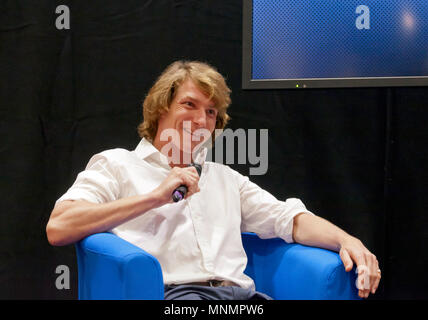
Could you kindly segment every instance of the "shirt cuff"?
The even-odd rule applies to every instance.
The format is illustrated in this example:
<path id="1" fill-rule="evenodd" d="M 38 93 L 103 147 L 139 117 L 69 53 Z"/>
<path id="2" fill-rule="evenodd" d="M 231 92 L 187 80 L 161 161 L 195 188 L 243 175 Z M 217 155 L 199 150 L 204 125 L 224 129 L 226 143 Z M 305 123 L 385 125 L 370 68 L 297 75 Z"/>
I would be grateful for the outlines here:
<path id="1" fill-rule="evenodd" d="M 55 205 L 60 202 L 62 201 L 69 200 L 83 200 L 94 203 L 101 203 L 99 200 L 90 193 L 85 191 L 85 190 L 80 189 L 78 190 L 74 189 L 73 189 L 68 191 L 55 202 Z"/>
<path id="2" fill-rule="evenodd" d="M 294 217 L 302 213 L 314 215 L 311 211 L 307 210 L 304 204 L 298 199 L 292 198 L 286 200 L 286 206 L 291 207 L 288 211 L 288 214 L 284 215 L 285 217 L 280 222 L 276 231 L 277 236 L 281 238 L 288 243 L 294 243 L 293 234 L 294 221 Z"/>

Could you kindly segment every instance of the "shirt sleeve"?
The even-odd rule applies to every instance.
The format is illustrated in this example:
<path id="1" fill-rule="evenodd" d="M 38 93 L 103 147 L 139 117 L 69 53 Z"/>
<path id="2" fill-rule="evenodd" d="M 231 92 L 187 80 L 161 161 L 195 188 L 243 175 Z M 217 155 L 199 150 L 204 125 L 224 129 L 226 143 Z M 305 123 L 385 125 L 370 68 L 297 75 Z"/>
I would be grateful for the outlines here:
<path id="1" fill-rule="evenodd" d="M 88 163 L 85 170 L 79 173 L 73 185 L 69 188 L 67 192 L 56 201 L 56 203 L 66 200 L 84 200 L 95 203 L 106 203 L 118 199 L 120 190 L 119 184 L 115 173 L 114 166 L 104 153 L 100 153 L 93 156 Z"/>
<path id="2" fill-rule="evenodd" d="M 249 178 L 236 172 L 236 176 L 238 180 L 241 204 L 241 232 L 254 232 L 262 239 L 278 237 L 289 243 L 294 242 L 292 235 L 293 233 L 293 220 L 295 216 L 301 213 L 305 213 L 313 215 L 305 206 L 302 201 L 296 198 L 290 198 L 285 201 L 280 201 L 268 192 L 249 180 Z"/>

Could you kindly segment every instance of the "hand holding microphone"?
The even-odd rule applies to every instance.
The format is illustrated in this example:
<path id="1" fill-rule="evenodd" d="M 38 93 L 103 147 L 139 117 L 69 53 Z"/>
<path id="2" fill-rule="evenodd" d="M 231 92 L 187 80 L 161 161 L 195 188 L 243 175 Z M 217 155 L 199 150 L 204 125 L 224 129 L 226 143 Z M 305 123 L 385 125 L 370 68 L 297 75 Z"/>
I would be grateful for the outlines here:
<path id="1" fill-rule="evenodd" d="M 201 176 L 202 168 L 202 164 L 200 164 L 204 161 L 207 154 L 207 149 L 203 147 L 197 155 L 195 160 L 188 166 L 196 168 L 197 174 L 198 172 L 199 177 Z M 172 194 L 172 198 L 174 202 L 177 202 L 185 198 L 186 195 L 188 191 L 188 187 L 185 185 L 180 185 L 179 187 L 174 190 Z"/>
<path id="2" fill-rule="evenodd" d="M 154 191 L 157 197 L 160 201 L 159 206 L 168 203 L 180 201 L 199 191 L 198 181 L 202 171 L 202 163 L 204 162 L 207 150 L 202 150 L 193 162 L 188 166 L 183 168 L 175 167 L 171 170 L 168 176 Z"/>
<path id="3" fill-rule="evenodd" d="M 172 194 L 172 198 L 174 202 L 177 202 L 185 198 L 186 195 L 188 191 L 188 189 L 186 185 L 181 185 L 177 188 L 176 188 Z M 200 164 L 192 163 L 188 166 L 190 167 L 191 166 L 195 167 L 197 171 L 199 176 L 201 175 L 202 167 Z"/>

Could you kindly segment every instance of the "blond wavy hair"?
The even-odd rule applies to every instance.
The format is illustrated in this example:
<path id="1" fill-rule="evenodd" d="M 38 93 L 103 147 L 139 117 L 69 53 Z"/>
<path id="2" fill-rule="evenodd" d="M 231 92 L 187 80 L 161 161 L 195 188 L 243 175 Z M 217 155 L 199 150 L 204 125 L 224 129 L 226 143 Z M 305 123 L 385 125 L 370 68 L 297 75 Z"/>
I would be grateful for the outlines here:
<path id="1" fill-rule="evenodd" d="M 158 78 L 149 91 L 143 102 L 143 122 L 138 125 L 138 133 L 141 138 L 145 138 L 152 143 L 157 133 L 158 125 L 158 121 L 161 115 L 168 112 L 171 104 L 180 85 L 189 78 L 215 103 L 215 107 L 218 111 L 215 129 L 223 129 L 226 125 L 230 118 L 226 111 L 231 102 L 230 95 L 231 91 L 227 85 L 223 76 L 212 66 L 206 63 L 197 61 L 176 61 L 168 66 Z"/>

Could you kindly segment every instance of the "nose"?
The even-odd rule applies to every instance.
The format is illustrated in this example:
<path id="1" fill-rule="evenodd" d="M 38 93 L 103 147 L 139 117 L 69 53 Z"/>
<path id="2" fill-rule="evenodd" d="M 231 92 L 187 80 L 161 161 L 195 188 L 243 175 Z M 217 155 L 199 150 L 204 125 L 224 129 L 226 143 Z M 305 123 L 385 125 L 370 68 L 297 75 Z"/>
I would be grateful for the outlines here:
<path id="1" fill-rule="evenodd" d="M 206 112 L 204 108 L 200 108 L 200 109 L 195 110 L 193 121 L 197 126 L 199 128 L 205 128 L 206 126 L 207 120 L 206 116 L 207 118 Z"/>

